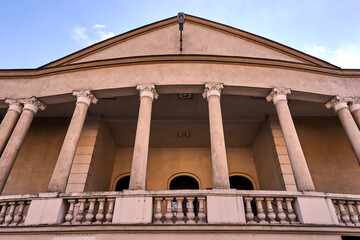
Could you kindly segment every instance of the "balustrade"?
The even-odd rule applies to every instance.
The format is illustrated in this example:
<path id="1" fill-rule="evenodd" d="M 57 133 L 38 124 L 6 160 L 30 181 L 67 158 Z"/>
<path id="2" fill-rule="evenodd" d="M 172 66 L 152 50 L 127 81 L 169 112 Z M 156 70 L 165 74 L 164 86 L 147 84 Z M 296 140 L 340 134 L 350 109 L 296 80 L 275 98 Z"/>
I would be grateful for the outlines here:
<path id="1" fill-rule="evenodd" d="M 28 207 L 31 201 L 24 200 L 20 200 L 18 201 L 8 201 L 0 202 L 0 209 L 1 207 L 0 214 L 0 225 L 3 226 L 14 226 L 23 225 L 25 218 L 27 213 Z"/>
<path id="2" fill-rule="evenodd" d="M 332 199 L 332 200 L 338 220 L 340 225 L 355 226 L 360 226 L 360 201 L 356 200 L 335 199 Z"/>
<path id="3" fill-rule="evenodd" d="M 254 224 L 298 224 L 296 212 L 295 212 L 293 207 L 294 201 L 294 197 L 258 197 L 246 196 L 244 198 L 245 210 L 245 214 L 247 223 Z"/>
<path id="4" fill-rule="evenodd" d="M 206 198 L 203 196 L 189 196 L 185 197 L 181 196 L 171 196 L 167 197 L 154 197 L 154 210 L 155 208 L 153 224 L 201 224 L 206 223 L 206 209 L 205 204 Z"/>
<path id="5" fill-rule="evenodd" d="M 114 207 L 115 198 L 103 198 L 105 197 L 97 198 L 93 198 L 77 198 L 65 199 L 68 203 L 68 207 L 67 212 L 64 219 L 64 225 L 70 225 L 91 224 L 108 224 L 112 222 Z"/>

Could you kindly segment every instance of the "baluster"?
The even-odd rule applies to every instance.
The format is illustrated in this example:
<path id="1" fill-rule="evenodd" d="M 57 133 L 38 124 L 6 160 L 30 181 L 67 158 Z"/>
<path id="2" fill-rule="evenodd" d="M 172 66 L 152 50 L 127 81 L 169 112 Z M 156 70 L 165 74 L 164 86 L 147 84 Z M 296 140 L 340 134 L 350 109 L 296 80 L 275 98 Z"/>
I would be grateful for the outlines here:
<path id="1" fill-rule="evenodd" d="M 183 224 L 185 223 L 184 218 L 184 214 L 182 205 L 183 203 L 184 197 L 176 197 L 177 205 L 177 211 L 175 223 L 179 224 Z"/>
<path id="2" fill-rule="evenodd" d="M 96 201 L 96 199 L 88 199 L 89 204 L 89 208 L 87 213 L 85 217 L 85 223 L 87 224 L 91 224 L 94 217 L 94 209 Z"/>
<path id="3" fill-rule="evenodd" d="M 349 209 L 350 218 L 353 224 L 354 223 L 356 225 L 358 225 L 359 221 L 359 219 L 353 208 L 354 202 L 355 201 L 348 201 L 347 203 L 348 211 Z"/>
<path id="4" fill-rule="evenodd" d="M 288 212 L 288 217 L 290 221 L 288 221 L 292 224 L 295 223 L 299 223 L 296 221 L 296 217 L 297 217 L 292 206 L 292 202 L 295 200 L 292 198 L 285 198 L 287 208 Z"/>
<path id="5" fill-rule="evenodd" d="M 162 219 L 162 208 L 161 210 L 162 205 L 163 197 L 156 197 L 155 199 L 156 207 L 156 211 L 154 215 L 155 222 L 153 223 L 158 224 L 162 224 L 161 217 Z"/>
<path id="6" fill-rule="evenodd" d="M 275 199 L 273 198 L 266 198 L 267 209 L 268 211 L 268 216 L 270 224 L 275 224 L 279 223 L 275 220 L 276 216 L 275 212 L 274 211 L 272 205 L 272 201 Z"/>
<path id="7" fill-rule="evenodd" d="M 82 224 L 82 221 L 84 217 L 84 209 L 86 201 L 86 199 L 78 199 L 79 204 L 80 204 L 78 212 L 75 217 L 75 221 L 76 220 L 74 224 Z"/>
<path id="8" fill-rule="evenodd" d="M 194 197 L 187 197 L 188 204 L 187 215 L 187 224 L 193 224 L 196 222 L 194 221 L 195 215 L 193 206 L 194 198 Z"/>
<path id="9" fill-rule="evenodd" d="M 340 200 L 342 201 L 338 201 L 338 204 L 341 216 L 342 221 L 347 225 L 353 225 L 350 221 L 350 217 L 348 213 L 346 211 L 344 206 L 345 202 L 345 201 Z"/>
<path id="10" fill-rule="evenodd" d="M 263 206 L 262 205 L 262 201 L 265 199 L 263 198 L 255 198 L 257 211 L 258 213 L 257 212 L 257 216 L 259 219 L 259 223 L 263 224 L 266 223 L 268 222 L 266 220 L 265 222 L 266 214 L 264 212 Z"/>
<path id="11" fill-rule="evenodd" d="M 96 216 L 95 215 L 96 220 L 95 224 L 102 224 L 102 222 L 104 218 L 104 212 L 105 198 L 99 198 L 101 199 L 97 199 L 99 203 L 99 206 Z"/>
<path id="12" fill-rule="evenodd" d="M 166 206 L 165 221 L 164 223 L 167 224 L 171 224 L 173 223 L 172 220 L 173 215 L 172 210 L 172 205 L 173 197 L 167 197 L 165 198 L 166 202 Z"/>
<path id="13" fill-rule="evenodd" d="M 74 216 L 74 209 L 76 201 L 75 199 L 68 199 L 69 207 L 68 211 L 65 217 L 65 222 L 62 224 L 66 225 L 70 225 L 72 220 L 73 220 Z"/>
<path id="14" fill-rule="evenodd" d="M 109 203 L 108 211 L 107 212 L 105 216 L 106 222 L 104 223 L 108 224 L 112 223 L 113 213 L 114 209 L 114 205 L 115 199 L 109 198 L 111 199 L 107 199 L 107 200 Z"/>
<path id="15" fill-rule="evenodd" d="M 8 203 L 6 202 L 1 202 L 0 205 L 1 205 L 0 220 L 0 224 L 2 224 L 4 222 L 7 209 L 8 205 Z"/>
<path id="16" fill-rule="evenodd" d="M 9 225 L 14 226 L 15 226 L 19 224 L 23 217 L 23 214 L 25 202 L 23 201 L 22 201 L 18 202 L 18 204 L 19 206 L 17 212 L 11 224 Z"/>
<path id="17" fill-rule="evenodd" d="M 257 223 L 254 220 L 254 215 L 251 205 L 251 201 L 254 199 L 251 197 L 244 197 L 244 199 L 246 207 L 246 218 L 248 223 Z"/>
<path id="18" fill-rule="evenodd" d="M 334 204 L 335 211 L 338 221 L 340 225 L 344 225 L 344 224 L 341 219 L 341 216 L 339 208 L 337 201 L 338 200 L 332 200 L 333 206 Z"/>
<path id="19" fill-rule="evenodd" d="M 3 224 L 3 225 L 7 225 L 6 226 L 10 224 L 13 220 L 14 213 L 16 206 L 16 202 L 9 202 L 10 208 L 10 209 L 5 218 L 5 220 Z"/>
<path id="20" fill-rule="evenodd" d="M 286 220 L 286 214 L 284 212 L 282 204 L 283 200 L 283 198 L 276 198 L 276 201 L 278 210 L 278 214 L 279 222 L 282 224 L 287 224 L 288 222 Z"/>
<path id="21" fill-rule="evenodd" d="M 199 217 L 198 223 L 205 223 L 206 215 L 204 209 L 204 205 L 205 197 L 198 197 L 199 206 L 198 213 L 198 219 Z"/>
<path id="22" fill-rule="evenodd" d="M 357 215 L 360 220 L 360 201 L 356 201 L 356 205 Z M 357 226 L 360 226 L 360 223 L 357 223 Z"/>

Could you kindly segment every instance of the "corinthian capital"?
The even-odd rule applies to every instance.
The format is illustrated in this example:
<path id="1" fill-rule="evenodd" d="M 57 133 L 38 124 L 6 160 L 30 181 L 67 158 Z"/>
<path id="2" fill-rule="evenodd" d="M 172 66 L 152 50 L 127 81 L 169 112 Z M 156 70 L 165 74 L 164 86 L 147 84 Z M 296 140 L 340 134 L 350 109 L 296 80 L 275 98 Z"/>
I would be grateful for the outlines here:
<path id="1" fill-rule="evenodd" d="M 143 97 L 150 97 L 152 99 L 156 99 L 158 98 L 158 94 L 155 87 L 155 84 L 151 83 L 153 84 L 138 84 L 136 88 L 139 92 L 140 96 L 140 100 Z"/>
<path id="2" fill-rule="evenodd" d="M 35 114 L 37 113 L 38 109 L 43 110 L 46 108 L 46 105 L 44 104 L 34 96 L 30 98 L 25 98 L 19 99 L 20 102 L 24 104 L 24 110 L 26 109 L 31 111 Z"/>
<path id="3" fill-rule="evenodd" d="M 350 98 L 349 103 L 350 101 L 350 111 L 353 112 L 357 110 L 360 110 L 360 98 Z"/>
<path id="4" fill-rule="evenodd" d="M 335 113 L 336 113 L 340 110 L 344 108 L 349 108 L 348 105 L 349 100 L 350 102 L 350 98 L 343 98 L 337 95 L 334 98 L 327 103 L 325 105 L 326 108 L 331 109 L 329 108 L 334 108 Z"/>
<path id="5" fill-rule="evenodd" d="M 20 101 L 17 99 L 8 99 L 8 97 L 5 101 L 5 103 L 8 103 L 9 105 L 8 111 L 15 111 L 19 113 L 21 113 L 22 109 L 22 105 Z"/>
<path id="6" fill-rule="evenodd" d="M 268 102 L 273 101 L 275 105 L 278 101 L 287 101 L 287 95 L 290 94 L 291 94 L 291 92 L 290 88 L 280 88 L 274 87 L 271 92 L 266 98 L 266 99 Z"/>
<path id="7" fill-rule="evenodd" d="M 221 97 L 221 92 L 224 87 L 222 83 L 205 83 L 205 88 L 203 94 L 203 98 L 209 99 L 208 98 L 213 95 Z"/>
<path id="8" fill-rule="evenodd" d="M 98 99 L 92 94 L 90 90 L 83 90 L 81 91 L 73 91 L 73 96 L 76 96 L 77 98 L 77 103 L 79 103 L 79 102 L 87 104 L 89 107 L 90 103 L 96 104 L 98 101 Z"/>

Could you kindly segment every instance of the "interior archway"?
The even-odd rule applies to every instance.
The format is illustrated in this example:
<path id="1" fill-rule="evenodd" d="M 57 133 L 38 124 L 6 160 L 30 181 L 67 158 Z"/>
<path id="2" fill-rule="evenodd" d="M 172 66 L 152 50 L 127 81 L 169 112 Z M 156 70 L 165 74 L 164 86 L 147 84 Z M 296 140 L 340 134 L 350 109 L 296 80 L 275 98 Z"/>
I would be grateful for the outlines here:
<path id="1" fill-rule="evenodd" d="M 169 189 L 171 190 L 188 189 L 199 189 L 199 184 L 198 182 L 195 178 L 188 176 L 181 175 L 183 176 L 179 176 L 172 179 L 169 185 Z"/>
<path id="2" fill-rule="evenodd" d="M 244 176 L 234 175 L 229 177 L 230 183 L 230 187 L 231 189 L 244 190 L 254 190 L 254 187 L 252 181 L 245 177 Z"/>
<path id="3" fill-rule="evenodd" d="M 119 179 L 116 184 L 115 191 L 122 191 L 128 189 L 129 189 L 130 175 L 126 176 L 125 176 Z"/>

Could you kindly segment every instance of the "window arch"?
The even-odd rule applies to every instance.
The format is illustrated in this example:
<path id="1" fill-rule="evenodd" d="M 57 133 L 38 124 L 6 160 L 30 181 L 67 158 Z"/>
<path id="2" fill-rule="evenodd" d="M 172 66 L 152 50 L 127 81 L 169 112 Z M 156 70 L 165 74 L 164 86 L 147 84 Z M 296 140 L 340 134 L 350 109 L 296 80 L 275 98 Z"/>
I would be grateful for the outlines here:
<path id="1" fill-rule="evenodd" d="M 253 179 L 245 174 L 235 173 L 236 174 L 231 174 L 229 178 L 230 182 L 230 187 L 231 189 L 244 190 L 255 190 L 255 183 Z"/>
<path id="2" fill-rule="evenodd" d="M 126 176 L 121 176 L 116 182 L 115 187 L 115 191 L 122 191 L 128 189 L 129 189 L 130 175 L 124 175 Z"/>
<path id="3" fill-rule="evenodd" d="M 188 173 L 180 173 L 173 175 L 168 181 L 168 189 L 171 190 L 190 189 L 200 189 L 200 183 L 199 179 L 195 175 Z"/>

